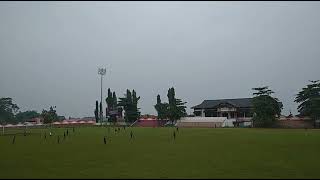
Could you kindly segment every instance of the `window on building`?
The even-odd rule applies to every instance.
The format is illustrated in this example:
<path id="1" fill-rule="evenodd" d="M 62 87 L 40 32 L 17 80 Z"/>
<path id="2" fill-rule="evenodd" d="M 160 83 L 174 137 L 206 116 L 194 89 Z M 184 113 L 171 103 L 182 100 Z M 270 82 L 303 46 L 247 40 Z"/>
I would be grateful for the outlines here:
<path id="1" fill-rule="evenodd" d="M 201 111 L 194 111 L 194 115 L 197 116 L 201 116 Z"/>
<path id="2" fill-rule="evenodd" d="M 217 114 L 215 110 L 206 110 L 205 113 L 205 117 L 216 117 Z"/>

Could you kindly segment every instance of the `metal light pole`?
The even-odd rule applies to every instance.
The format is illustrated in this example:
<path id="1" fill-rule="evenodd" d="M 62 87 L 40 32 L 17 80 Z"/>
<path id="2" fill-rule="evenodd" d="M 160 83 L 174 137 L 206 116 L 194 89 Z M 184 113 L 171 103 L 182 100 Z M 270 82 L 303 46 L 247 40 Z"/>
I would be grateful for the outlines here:
<path id="1" fill-rule="evenodd" d="M 98 68 L 98 74 L 101 75 L 101 101 L 100 102 L 102 107 L 102 79 L 103 77 L 106 73 L 106 68 Z M 100 125 L 102 125 L 102 122 L 103 114 L 104 113 L 100 112 Z M 101 107 L 102 112 L 103 110 L 103 108 Z"/>

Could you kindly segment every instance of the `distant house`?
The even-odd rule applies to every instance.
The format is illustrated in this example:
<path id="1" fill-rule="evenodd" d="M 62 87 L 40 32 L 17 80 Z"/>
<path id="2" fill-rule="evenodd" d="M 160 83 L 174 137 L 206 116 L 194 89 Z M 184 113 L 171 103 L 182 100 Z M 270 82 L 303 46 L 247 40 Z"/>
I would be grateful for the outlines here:
<path id="1" fill-rule="evenodd" d="M 160 120 L 156 117 L 158 116 L 152 115 L 147 114 L 145 115 L 141 115 L 137 122 L 136 122 L 134 126 L 143 127 L 155 127 L 164 126 L 167 121 L 168 120 Z"/>
<path id="2" fill-rule="evenodd" d="M 182 117 L 181 119 L 177 121 L 176 126 L 179 127 L 199 127 L 214 128 L 218 128 L 223 127 L 225 126 L 224 122 L 228 119 L 225 117 Z"/>
<path id="3" fill-rule="evenodd" d="M 252 98 L 240 98 L 236 99 L 225 99 L 209 100 L 205 100 L 200 104 L 193 107 L 194 111 L 194 113 L 193 111 L 195 117 L 193 119 L 197 121 L 197 117 L 198 119 L 202 116 L 202 119 L 206 117 L 225 117 L 226 119 L 223 123 L 222 127 L 231 126 L 242 127 L 246 127 L 251 126 L 252 122 L 252 114 L 253 116 L 252 109 L 253 107 L 252 102 Z M 219 127 L 218 123 L 215 126 Z"/>
<path id="4" fill-rule="evenodd" d="M 209 100 L 205 100 L 200 104 L 193 107 L 194 111 L 194 115 L 196 116 L 209 117 L 226 117 L 229 119 L 248 118 L 252 117 L 252 98 L 239 98 L 237 99 L 227 99 Z"/>
<path id="5" fill-rule="evenodd" d="M 43 122 L 43 118 L 37 117 L 35 118 L 31 118 L 33 119 L 26 120 L 26 123 L 37 124 L 42 124 Z"/>
<path id="6" fill-rule="evenodd" d="M 73 126 L 77 126 L 81 125 L 79 126 L 86 125 L 92 125 L 96 124 L 95 119 L 94 117 L 87 117 L 83 118 L 72 118 L 66 119 L 62 121 L 61 122 L 57 121 L 53 123 L 51 123 L 57 127 L 62 127 L 71 126 L 69 125 Z"/>
<path id="7" fill-rule="evenodd" d="M 141 114 L 140 119 L 149 119 L 147 118 L 153 119 L 157 119 L 157 116 L 155 115 L 144 114 L 146 115 L 142 115 Z"/>
<path id="8" fill-rule="evenodd" d="M 316 127 L 311 119 L 312 118 L 307 117 L 303 117 L 288 115 L 290 116 L 281 116 L 277 122 L 277 127 L 284 128 L 311 128 Z"/>
<path id="9" fill-rule="evenodd" d="M 118 107 L 113 109 L 109 108 L 111 109 L 106 108 L 106 120 L 109 122 L 114 122 L 118 124 L 119 125 L 125 125 L 126 123 L 124 119 L 124 112 L 122 107 Z"/>
<path id="10" fill-rule="evenodd" d="M 65 120 L 66 119 L 65 116 L 58 116 L 58 120 L 61 121 Z"/>

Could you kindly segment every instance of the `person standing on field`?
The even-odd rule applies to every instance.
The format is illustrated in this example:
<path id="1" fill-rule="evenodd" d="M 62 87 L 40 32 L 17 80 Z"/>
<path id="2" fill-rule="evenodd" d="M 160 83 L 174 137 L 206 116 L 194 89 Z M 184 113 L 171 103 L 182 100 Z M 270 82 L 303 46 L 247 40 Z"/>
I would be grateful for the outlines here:
<path id="1" fill-rule="evenodd" d="M 12 142 L 13 145 L 15 142 L 15 140 L 16 136 L 14 135 Z"/>
<path id="2" fill-rule="evenodd" d="M 130 136 L 132 140 L 133 137 L 133 132 L 131 130 Z"/>

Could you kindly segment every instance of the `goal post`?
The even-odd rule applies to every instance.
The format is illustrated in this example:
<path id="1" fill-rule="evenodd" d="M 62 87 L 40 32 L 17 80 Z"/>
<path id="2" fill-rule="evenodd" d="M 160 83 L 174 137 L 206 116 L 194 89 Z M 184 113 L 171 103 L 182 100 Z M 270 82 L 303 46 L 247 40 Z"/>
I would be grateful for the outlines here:
<path id="1" fill-rule="evenodd" d="M 24 127 L 10 127 L 2 126 L 2 133 L 0 133 L 4 136 L 11 135 L 16 135 L 20 134 L 23 135 L 27 133 L 27 128 L 23 126 Z"/>

